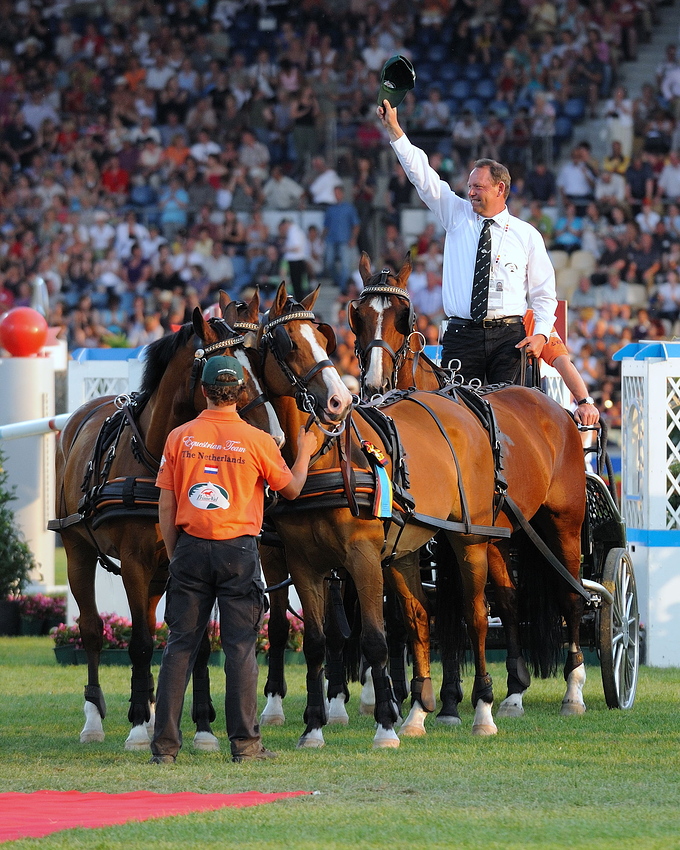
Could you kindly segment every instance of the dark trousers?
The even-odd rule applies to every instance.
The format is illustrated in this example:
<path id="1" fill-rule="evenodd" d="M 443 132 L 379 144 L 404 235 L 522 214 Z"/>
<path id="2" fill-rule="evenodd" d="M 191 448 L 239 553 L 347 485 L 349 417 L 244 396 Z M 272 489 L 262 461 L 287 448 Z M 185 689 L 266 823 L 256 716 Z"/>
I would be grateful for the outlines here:
<path id="1" fill-rule="evenodd" d="M 460 371 L 466 383 L 476 378 L 483 384 L 489 384 L 503 382 L 516 382 L 519 376 L 520 364 L 520 349 L 514 348 L 526 335 L 523 323 L 519 323 L 488 328 L 474 327 L 462 327 L 449 323 L 442 341 L 442 366 L 448 367 L 452 360 L 460 360 Z M 451 369 L 458 364 L 452 363 Z"/>
<path id="2" fill-rule="evenodd" d="M 304 279 L 307 268 L 305 260 L 298 260 L 294 261 L 290 260 L 288 262 L 290 277 L 290 281 L 296 301 L 301 302 L 306 294 L 304 283 Z"/>
<path id="3" fill-rule="evenodd" d="M 264 611 L 264 598 L 256 539 L 250 536 L 215 541 L 202 539 L 181 533 L 170 566 L 165 618 L 169 628 L 168 643 L 163 655 L 158 681 L 155 726 L 151 749 L 154 755 L 177 755 L 182 743 L 180 725 L 185 693 L 202 636 L 208 624 L 215 600 L 219 606 L 221 642 L 225 654 L 226 692 L 225 702 L 226 722 L 232 755 L 254 754 L 262 747 L 257 715 L 257 693 L 258 667 L 256 659 L 256 641 Z"/>

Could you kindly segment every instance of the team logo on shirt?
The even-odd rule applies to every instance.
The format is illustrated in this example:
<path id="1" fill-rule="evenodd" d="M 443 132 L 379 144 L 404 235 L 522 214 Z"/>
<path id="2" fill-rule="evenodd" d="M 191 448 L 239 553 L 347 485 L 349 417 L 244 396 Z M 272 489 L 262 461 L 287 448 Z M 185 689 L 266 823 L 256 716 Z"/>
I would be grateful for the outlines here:
<path id="1" fill-rule="evenodd" d="M 191 504 L 198 509 L 203 510 L 228 509 L 230 506 L 229 496 L 226 490 L 218 485 L 205 482 L 192 485 L 188 492 L 188 497 Z"/>

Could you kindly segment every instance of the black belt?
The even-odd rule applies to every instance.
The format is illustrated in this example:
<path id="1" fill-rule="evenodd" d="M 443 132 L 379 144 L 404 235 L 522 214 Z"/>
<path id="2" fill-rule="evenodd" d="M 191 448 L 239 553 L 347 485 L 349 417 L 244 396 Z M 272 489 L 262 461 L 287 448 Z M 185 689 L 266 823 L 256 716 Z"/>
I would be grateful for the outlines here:
<path id="1" fill-rule="evenodd" d="M 492 319 L 485 319 L 478 322 L 475 322 L 470 319 L 466 319 L 457 317 L 448 317 L 448 323 L 456 327 L 479 328 L 490 328 L 518 324 L 523 322 L 523 316 L 506 316 Z"/>

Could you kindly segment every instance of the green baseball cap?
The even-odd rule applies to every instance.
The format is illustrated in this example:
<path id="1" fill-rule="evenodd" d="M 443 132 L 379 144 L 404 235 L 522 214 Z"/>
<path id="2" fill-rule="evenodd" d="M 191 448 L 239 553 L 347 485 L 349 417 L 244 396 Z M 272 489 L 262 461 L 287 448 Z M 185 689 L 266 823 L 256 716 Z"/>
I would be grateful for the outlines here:
<path id="1" fill-rule="evenodd" d="M 238 360 L 233 357 L 224 355 L 213 357 L 207 360 L 202 373 L 201 380 L 204 385 L 213 386 L 240 386 L 244 381 L 244 375 L 242 367 Z"/>
<path id="2" fill-rule="evenodd" d="M 380 85 L 378 96 L 378 105 L 382 105 L 386 98 L 394 109 L 402 102 L 408 91 L 414 88 L 416 76 L 414 68 L 410 60 L 401 55 L 395 55 L 386 61 L 381 72 Z"/>

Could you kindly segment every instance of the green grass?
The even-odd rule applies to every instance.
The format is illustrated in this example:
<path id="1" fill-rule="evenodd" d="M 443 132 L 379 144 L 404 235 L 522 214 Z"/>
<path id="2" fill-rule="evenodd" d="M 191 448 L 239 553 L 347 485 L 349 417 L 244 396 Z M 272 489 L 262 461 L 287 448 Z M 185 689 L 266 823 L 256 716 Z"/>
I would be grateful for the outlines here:
<path id="1" fill-rule="evenodd" d="M 213 692 L 218 718 L 214 728 L 223 745 L 223 754 L 195 754 L 187 744 L 174 768 L 149 766 L 147 753 L 126 753 L 129 669 L 112 667 L 101 670 L 108 707 L 105 743 L 80 746 L 85 667 L 60 667 L 55 663 L 49 638 L 4 638 L 0 640 L 1 695 L 0 700 L 0 789 L 31 792 L 42 788 L 120 792 L 144 789 L 161 792 L 319 791 L 313 795 L 244 810 L 225 810 L 95 830 L 73 830 L 8 846 L 24 848 L 133 848 L 292 847 L 299 848 L 513 847 L 546 848 L 680 848 L 680 719 L 680 670 L 642 668 L 636 705 L 630 712 L 609 711 L 605 705 L 598 668 L 591 668 L 585 690 L 588 712 L 581 718 L 561 718 L 557 712 L 564 685 L 559 679 L 534 682 L 525 700 L 527 715 L 521 720 L 498 720 L 499 734 L 493 738 L 472 738 L 468 677 L 462 729 L 440 728 L 429 718 L 427 739 L 404 739 L 397 751 L 372 751 L 373 722 L 357 715 L 358 686 L 353 684 L 349 727 L 327 727 L 325 748 L 317 752 L 294 749 L 302 727 L 304 666 L 288 668 L 287 725 L 263 731 L 265 744 L 280 753 L 277 762 L 234 765 L 229 761 L 222 709 L 224 686 L 220 669 L 212 670 Z M 500 664 L 490 668 L 500 694 L 505 673 Z M 188 743 L 192 728 L 185 722 Z"/>
<path id="2" fill-rule="evenodd" d="M 62 546 L 55 546 L 55 574 L 54 585 L 67 585 L 67 561 L 65 551 Z"/>

